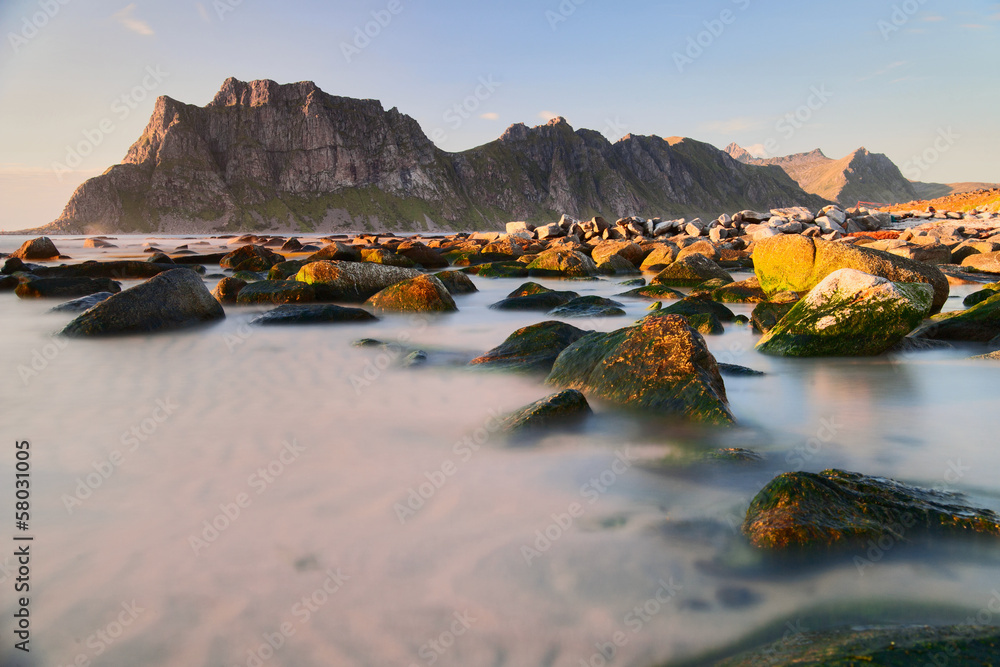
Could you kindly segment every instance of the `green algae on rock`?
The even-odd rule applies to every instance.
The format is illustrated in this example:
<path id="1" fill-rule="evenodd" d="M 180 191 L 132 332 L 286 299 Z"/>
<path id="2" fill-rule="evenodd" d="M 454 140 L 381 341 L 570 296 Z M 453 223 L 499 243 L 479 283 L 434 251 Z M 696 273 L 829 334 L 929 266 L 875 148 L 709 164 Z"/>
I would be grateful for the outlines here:
<path id="1" fill-rule="evenodd" d="M 568 389 L 541 399 L 530 404 L 508 415 L 503 419 L 501 430 L 509 434 L 523 434 L 544 429 L 569 425 L 578 422 L 593 413 L 584 395 L 576 390 Z"/>
<path id="2" fill-rule="evenodd" d="M 599 273 L 596 265 L 592 259 L 580 252 L 566 249 L 555 249 L 542 252 L 532 261 L 526 267 L 530 275 L 542 277 L 587 277 L 594 276 Z"/>
<path id="3" fill-rule="evenodd" d="M 734 282 L 732 277 L 714 261 L 700 254 L 691 254 L 676 261 L 665 268 L 652 279 L 651 283 L 673 287 L 695 287 L 711 279 L 720 279 L 728 283 Z"/>
<path id="4" fill-rule="evenodd" d="M 913 338 L 953 341 L 989 342 L 1000 334 L 1000 291 L 966 310 L 941 314 L 931 320 L 912 333 Z"/>
<path id="5" fill-rule="evenodd" d="M 452 295 L 439 279 L 430 275 L 421 275 L 394 284 L 380 291 L 367 300 L 366 304 L 377 310 L 400 312 L 454 312 L 458 310 Z"/>
<path id="6" fill-rule="evenodd" d="M 613 300 L 593 295 L 588 295 L 572 299 L 549 312 L 549 316 L 562 317 L 607 317 L 622 316 L 626 314 L 621 304 Z"/>
<path id="7" fill-rule="evenodd" d="M 293 280 L 261 280 L 246 285 L 240 289 L 236 297 L 236 303 L 241 305 L 266 304 L 310 303 L 316 300 L 316 293 L 314 287 L 306 283 Z"/>
<path id="8" fill-rule="evenodd" d="M 319 261 L 304 265 L 296 276 L 295 280 L 315 285 L 318 300 L 339 300 L 357 302 L 363 302 L 380 291 L 396 283 L 425 274 L 418 270 L 366 262 L 336 261 Z"/>
<path id="9" fill-rule="evenodd" d="M 485 368 L 519 372 L 528 372 L 549 373 L 557 356 L 570 345 L 589 333 L 571 325 L 556 321 L 547 321 L 519 329 L 511 334 L 502 344 L 470 362 L 470 365 Z"/>

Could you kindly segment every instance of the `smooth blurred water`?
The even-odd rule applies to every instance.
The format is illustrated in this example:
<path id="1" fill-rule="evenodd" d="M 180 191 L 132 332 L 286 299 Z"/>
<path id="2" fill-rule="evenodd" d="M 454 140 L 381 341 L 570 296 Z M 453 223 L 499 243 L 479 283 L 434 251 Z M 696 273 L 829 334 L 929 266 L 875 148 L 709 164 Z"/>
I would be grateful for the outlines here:
<path id="1" fill-rule="evenodd" d="M 7 445 L 0 456 L 1 507 L 10 507 L 14 439 L 28 439 L 32 448 L 32 661 L 4 662 L 14 604 L 8 570 L 2 570 L 0 664 L 69 665 L 82 654 L 96 665 L 201 666 L 270 665 L 601 665 L 599 650 L 620 633 L 613 664 L 644 667 L 728 644 L 772 623 L 798 620 L 798 628 L 816 630 L 812 609 L 844 604 L 860 620 L 895 620 L 894 612 L 872 612 L 878 599 L 917 610 L 986 609 L 997 584 L 997 552 L 990 548 L 893 549 L 859 570 L 854 553 L 790 569 L 764 560 L 747 548 L 737 529 L 751 497 L 779 471 L 834 467 L 966 492 L 974 504 L 1000 509 L 997 363 L 968 360 L 978 347 L 871 359 L 792 360 L 759 356 L 749 327 L 734 325 L 707 341 L 719 360 L 768 372 L 763 378 L 725 378 L 738 427 L 702 430 L 594 404 L 596 415 L 580 430 L 513 447 L 491 432 L 497 416 L 555 391 L 536 378 L 468 371 L 462 363 L 500 343 L 513 329 L 547 319 L 543 314 L 496 312 L 487 308 L 524 281 L 474 279 L 482 292 L 456 298 L 461 312 L 433 319 L 389 315 L 374 324 L 259 328 L 247 325 L 259 308 L 228 308 L 226 321 L 181 333 L 87 341 L 54 338 L 72 315 L 47 312 L 55 303 L 0 294 L 0 428 Z M 360 337 L 411 344 L 431 352 L 428 366 L 405 369 L 380 350 L 351 346 Z M 767 456 L 761 465 L 703 464 L 696 459 L 714 448 L 744 446 Z M 128 250 L 84 250 L 81 239 L 55 239 L 75 259 L 136 255 L 144 238 L 118 239 Z M 609 332 L 644 316 L 648 301 L 625 300 L 628 317 L 569 322 Z M 626 289 L 612 281 L 541 281 L 551 286 L 609 297 Z M 429 498 L 401 521 L 399 508 L 422 490 Z M 90 474 L 89 497 L 67 504 Z M 24 239 L 0 236 L 0 250 L 11 251 Z M 953 309 L 973 287 L 954 288 Z M 185 240 L 155 241 L 168 251 Z"/>

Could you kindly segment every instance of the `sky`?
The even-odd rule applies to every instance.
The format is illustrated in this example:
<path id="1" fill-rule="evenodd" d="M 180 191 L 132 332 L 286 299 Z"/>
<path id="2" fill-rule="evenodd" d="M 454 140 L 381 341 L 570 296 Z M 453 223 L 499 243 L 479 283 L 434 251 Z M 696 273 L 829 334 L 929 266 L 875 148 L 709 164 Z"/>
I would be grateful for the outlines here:
<path id="1" fill-rule="evenodd" d="M 691 137 L 723 148 L 734 140 L 758 155 L 784 155 L 818 148 L 837 159 L 861 147 L 888 155 L 911 180 L 938 182 L 1000 182 L 1000 3 L 989 0 L 840 0 L 831 4 L 781 0 L 506 0 L 500 4 L 459 0 L 144 0 L 0 0 L 0 231 L 33 227 L 55 220 L 77 186 L 122 160 L 145 126 L 160 94 L 200 106 L 209 102 L 227 77 L 291 82 L 309 80 L 333 95 L 376 99 L 415 118 L 439 147 L 454 152 L 496 140 L 511 123 L 540 124 L 559 114 L 575 128 L 595 129 L 614 142 L 626 134 Z"/>

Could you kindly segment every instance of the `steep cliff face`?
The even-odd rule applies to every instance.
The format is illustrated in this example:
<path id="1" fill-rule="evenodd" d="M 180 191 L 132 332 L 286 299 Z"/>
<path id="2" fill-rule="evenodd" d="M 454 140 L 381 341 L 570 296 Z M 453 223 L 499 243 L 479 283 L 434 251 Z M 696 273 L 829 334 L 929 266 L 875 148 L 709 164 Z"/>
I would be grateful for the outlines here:
<path id="1" fill-rule="evenodd" d="M 905 178 L 895 164 L 885 155 L 871 153 L 863 147 L 843 158 L 836 160 L 827 157 L 818 149 L 809 152 L 774 158 L 757 158 L 735 143 L 726 148 L 726 152 L 734 158 L 748 165 L 780 167 L 806 191 L 845 206 L 852 206 L 861 201 L 891 204 L 913 200 L 917 194 L 912 183 Z"/>
<path id="2" fill-rule="evenodd" d="M 820 198 L 806 194 L 780 169 L 742 164 L 707 144 L 690 140 L 627 136 L 613 145 L 597 132 L 574 129 L 560 117 L 541 127 L 511 126 L 497 141 L 460 153 L 444 153 L 427 138 L 415 120 L 377 102 L 326 95 L 310 81 L 284 85 L 266 80 L 244 82 L 230 78 L 205 108 L 184 104 L 167 97 L 159 98 L 146 129 L 120 164 L 79 186 L 57 221 L 42 229 L 50 233 L 161 232 L 174 233 L 274 229 L 298 231 L 469 229 L 496 228 L 511 219 L 546 220 L 564 212 L 574 216 L 715 214 L 730 209 L 822 204 Z"/>

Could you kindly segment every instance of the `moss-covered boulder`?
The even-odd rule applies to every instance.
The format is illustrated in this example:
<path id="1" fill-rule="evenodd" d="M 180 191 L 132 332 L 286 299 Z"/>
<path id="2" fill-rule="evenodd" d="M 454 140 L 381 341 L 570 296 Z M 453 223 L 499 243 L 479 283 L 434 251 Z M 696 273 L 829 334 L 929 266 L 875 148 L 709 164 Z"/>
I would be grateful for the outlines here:
<path id="1" fill-rule="evenodd" d="M 144 333 L 177 329 L 226 317 L 220 302 L 215 299 L 197 274 L 186 269 L 175 269 L 160 274 L 143 283 L 116 294 L 81 314 L 63 329 L 62 335 L 81 337 Z"/>
<path id="2" fill-rule="evenodd" d="M 896 344 L 912 331 L 929 315 L 933 298 L 933 287 L 925 283 L 895 284 L 883 278 L 852 269 L 841 269 L 830 274 L 793 307 L 757 344 L 756 349 L 765 354 L 802 357 L 835 356 L 874 356 L 884 352 Z"/>
<path id="3" fill-rule="evenodd" d="M 512 333 L 502 344 L 470 362 L 470 366 L 508 371 L 540 373 L 549 373 L 557 357 L 570 345 L 589 333 L 571 325 L 556 321 L 546 321 L 520 329 Z"/>
<path id="4" fill-rule="evenodd" d="M 267 275 L 267 279 L 272 280 L 286 280 L 295 276 L 307 262 L 304 260 L 289 260 L 275 265 L 271 267 Z"/>
<path id="5" fill-rule="evenodd" d="M 571 318 L 580 317 L 609 317 L 622 316 L 626 314 L 620 303 L 603 297 L 589 295 L 576 298 L 550 311 L 550 316 Z"/>
<path id="6" fill-rule="evenodd" d="M 597 265 L 598 272 L 604 275 L 626 275 L 639 274 L 640 270 L 620 255 L 614 254 L 610 255 Z"/>
<path id="7" fill-rule="evenodd" d="M 16 285 L 15 290 L 16 295 L 21 298 L 73 298 L 86 296 L 102 292 L 118 293 L 122 290 L 120 284 L 108 278 L 70 277 L 72 278 L 30 278 Z"/>
<path id="8" fill-rule="evenodd" d="M 963 304 L 967 309 L 990 298 L 1000 292 L 1000 283 L 993 283 L 991 284 L 983 285 L 983 289 L 975 292 L 965 297 Z"/>
<path id="9" fill-rule="evenodd" d="M 439 250 L 429 247 L 418 241 L 405 241 L 397 246 L 395 250 L 396 254 L 415 263 L 417 265 L 427 269 L 442 269 L 449 266 L 449 261 Z"/>
<path id="10" fill-rule="evenodd" d="M 237 303 L 237 298 L 240 291 L 248 284 L 246 281 L 233 277 L 224 277 L 219 282 L 216 287 L 211 293 L 220 303 L 232 305 Z"/>
<path id="11" fill-rule="evenodd" d="M 528 282 L 513 291 L 504 299 L 491 305 L 490 308 L 496 310 L 541 311 L 545 312 L 563 305 L 579 297 L 578 293 L 570 291 L 556 291 L 533 282 Z"/>
<path id="12" fill-rule="evenodd" d="M 765 302 L 757 305 L 752 312 L 751 317 L 751 323 L 753 331 L 761 334 L 765 334 L 772 330 L 783 317 L 794 307 L 795 303 L 783 303 Z"/>
<path id="13" fill-rule="evenodd" d="M 690 326 L 696 331 L 703 335 L 722 335 L 725 331 L 723 323 L 715 313 L 698 313 L 685 316 Z"/>
<path id="14" fill-rule="evenodd" d="M 310 303 L 316 301 L 316 292 L 312 285 L 294 280 L 262 280 L 245 285 L 237 294 L 236 303 L 241 305 L 268 304 Z"/>
<path id="15" fill-rule="evenodd" d="M 253 271 L 267 271 L 273 266 L 285 261 L 285 257 L 263 246 L 257 245 L 245 245 L 224 256 L 220 261 L 220 267 L 238 271 L 242 270 Z"/>
<path id="16" fill-rule="evenodd" d="M 714 314 L 721 322 L 732 322 L 736 316 L 727 306 L 709 299 L 689 296 L 646 317 L 673 315 L 691 316 L 698 314 Z"/>
<path id="17" fill-rule="evenodd" d="M 283 305 L 259 316 L 252 321 L 253 324 L 269 326 L 274 325 L 298 325 L 309 324 L 352 323 L 374 321 L 379 319 L 367 311 L 359 308 L 344 307 L 330 304 L 315 305 Z"/>
<path id="18" fill-rule="evenodd" d="M 459 271 L 444 271 L 434 274 L 445 286 L 452 295 L 458 295 L 474 293 L 479 291 L 471 279 L 466 274 Z"/>
<path id="19" fill-rule="evenodd" d="M 673 287 L 695 287 L 709 280 L 718 278 L 728 283 L 734 282 L 732 277 L 714 261 L 700 254 L 691 254 L 666 267 L 652 279 L 651 283 Z"/>
<path id="20" fill-rule="evenodd" d="M 936 316 L 911 334 L 915 338 L 954 341 L 989 342 L 1000 334 L 1000 291 L 987 299 L 964 311 L 944 313 Z"/>
<path id="21" fill-rule="evenodd" d="M 422 275 L 394 284 L 380 291 L 367 300 L 366 304 L 378 311 L 407 312 L 426 312 L 441 313 L 458 311 L 457 306 L 450 292 L 438 278 L 430 275 Z"/>
<path id="22" fill-rule="evenodd" d="M 887 536 L 895 542 L 907 542 L 926 534 L 951 535 L 981 535 L 1000 536 L 1000 516 L 991 511 L 962 505 L 960 495 L 906 485 L 892 480 L 839 470 L 826 470 L 820 473 L 792 472 L 779 475 L 764 487 L 751 502 L 742 528 L 752 545 L 761 549 L 784 550 L 814 547 L 856 547 Z"/>
<path id="23" fill-rule="evenodd" d="M 527 265 L 528 275 L 543 277 L 590 277 L 598 274 L 597 266 L 591 258 L 580 252 L 568 249 L 556 249 L 543 252 Z"/>
<path id="24" fill-rule="evenodd" d="M 415 268 L 418 266 L 417 262 L 386 249 L 382 248 L 362 248 L 360 251 L 364 262 L 376 263 L 388 266 L 392 266 L 406 268 Z"/>
<path id="25" fill-rule="evenodd" d="M 358 262 L 362 261 L 362 256 L 360 250 L 356 247 L 339 242 L 334 242 L 325 246 L 304 261 L 307 263 L 322 261 L 351 261 Z"/>
<path id="26" fill-rule="evenodd" d="M 682 316 L 671 315 L 645 318 L 635 325 L 609 333 L 594 332 L 579 339 L 560 354 L 546 380 L 548 384 L 576 389 L 624 406 L 653 412 L 658 414 L 682 416 L 695 421 L 716 424 L 729 424 L 735 421 L 728 404 L 724 384 L 716 361 L 701 335 L 692 329 Z"/>
<path id="27" fill-rule="evenodd" d="M 529 276 L 529 271 L 527 265 L 514 261 L 501 261 L 497 262 L 490 262 L 468 267 L 462 271 L 484 278 L 496 279 L 499 278 L 523 278 Z"/>
<path id="28" fill-rule="evenodd" d="M 419 270 L 381 265 L 376 263 L 343 261 L 321 261 L 305 264 L 296 276 L 297 281 L 312 284 L 316 289 L 317 298 L 321 300 L 337 301 L 362 302 L 389 286 L 408 279 L 423 275 Z"/>
<path id="29" fill-rule="evenodd" d="M 761 287 L 758 279 L 754 276 L 745 280 L 731 283 L 711 290 L 710 298 L 715 301 L 726 303 L 761 303 L 768 300 L 768 296 Z"/>
<path id="30" fill-rule="evenodd" d="M 660 301 L 665 300 L 682 299 L 686 297 L 683 293 L 664 285 L 658 285 L 654 284 L 636 288 L 616 295 L 618 297 L 637 298 Z"/>
<path id="31" fill-rule="evenodd" d="M 576 390 L 568 389 L 536 401 L 508 415 L 502 420 L 501 431 L 513 435 L 524 435 L 546 429 L 569 426 L 580 422 L 593 413 L 583 393 Z"/>
<path id="32" fill-rule="evenodd" d="M 784 234 L 758 242 L 753 252 L 754 270 L 764 291 L 770 295 L 783 291 L 807 292 L 836 270 L 848 268 L 879 276 L 896 283 L 910 283 L 923 282 L 932 285 L 934 290 L 932 312 L 938 312 L 947 300 L 949 293 L 948 279 L 937 267 L 869 248 L 838 243 L 791 234 Z"/>

